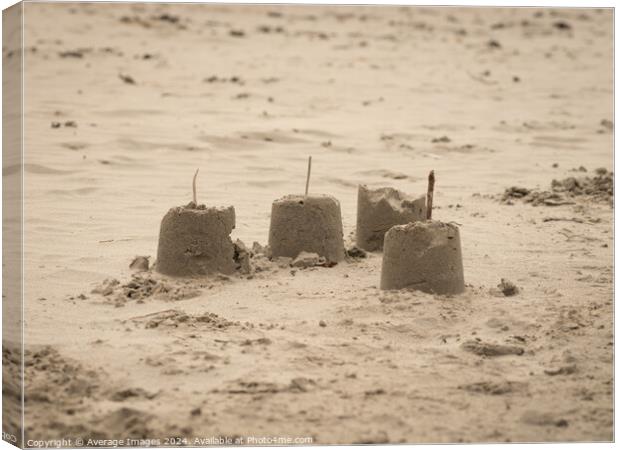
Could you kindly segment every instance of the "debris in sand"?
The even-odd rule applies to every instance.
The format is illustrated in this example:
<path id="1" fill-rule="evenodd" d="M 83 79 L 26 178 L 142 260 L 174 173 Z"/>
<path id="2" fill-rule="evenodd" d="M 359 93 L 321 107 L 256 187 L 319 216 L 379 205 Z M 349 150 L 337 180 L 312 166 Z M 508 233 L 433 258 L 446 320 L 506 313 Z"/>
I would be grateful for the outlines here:
<path id="1" fill-rule="evenodd" d="M 244 85 L 246 83 L 238 76 L 224 77 L 220 77 L 216 75 L 213 75 L 206 78 L 202 81 L 209 83 L 228 83 L 240 85 Z"/>
<path id="2" fill-rule="evenodd" d="M 65 51 L 59 52 L 59 56 L 62 58 L 83 58 L 84 54 L 83 50 L 68 50 L 70 51 Z"/>
<path id="3" fill-rule="evenodd" d="M 270 345 L 272 344 L 272 340 L 268 338 L 263 337 L 257 339 L 251 340 L 253 339 L 247 339 L 241 342 L 241 346 L 263 345 L 265 346 Z"/>
<path id="4" fill-rule="evenodd" d="M 151 400 L 157 396 L 157 393 L 150 393 L 141 388 L 128 388 L 114 392 L 110 398 L 110 400 L 117 402 L 125 401 L 130 398 L 139 398 Z"/>
<path id="5" fill-rule="evenodd" d="M 146 276 L 134 275 L 129 283 L 122 285 L 122 292 L 120 297 L 125 300 L 142 300 L 152 296 L 156 296 L 168 300 L 178 300 L 185 299 L 197 296 L 199 292 L 197 290 L 181 285 L 175 285 L 168 283 Z"/>
<path id="6" fill-rule="evenodd" d="M 544 370 L 544 373 L 551 376 L 562 375 L 570 375 L 576 372 L 577 368 L 576 364 L 572 364 L 568 365 L 555 368 L 547 369 Z"/>
<path id="7" fill-rule="evenodd" d="M 275 383 L 263 382 L 251 382 L 239 381 L 235 387 L 230 388 L 227 392 L 231 394 L 256 394 L 275 393 L 282 392 L 282 388 Z"/>
<path id="8" fill-rule="evenodd" d="M 569 221 L 579 223 L 584 223 L 584 220 L 577 218 L 571 218 L 553 217 L 546 217 L 542 219 L 542 222 L 562 221 Z"/>
<path id="9" fill-rule="evenodd" d="M 606 129 L 610 131 L 613 131 L 614 127 L 614 125 L 613 121 L 607 119 L 603 119 L 602 121 L 601 119 L 600 125 L 604 127 Z"/>
<path id="10" fill-rule="evenodd" d="M 234 249 L 233 260 L 235 264 L 235 269 L 241 273 L 246 275 L 251 273 L 252 269 L 250 260 L 252 255 L 245 245 L 241 240 L 237 239 L 233 245 Z"/>
<path id="11" fill-rule="evenodd" d="M 531 410 L 526 412 L 521 416 L 521 421 L 530 425 L 545 426 L 568 427 L 568 421 L 562 418 L 558 418 L 552 413 L 547 413 L 536 411 Z"/>
<path id="12" fill-rule="evenodd" d="M 502 47 L 502 46 L 499 41 L 495 40 L 492 39 L 487 42 L 487 47 L 492 48 L 496 48 L 498 49 Z"/>
<path id="13" fill-rule="evenodd" d="M 106 278 L 102 283 L 94 288 L 90 293 L 96 294 L 100 294 L 104 296 L 110 296 L 114 291 L 115 287 L 121 283 L 117 279 L 111 278 Z"/>
<path id="14" fill-rule="evenodd" d="M 308 378 L 302 377 L 298 377 L 291 380 L 288 388 L 290 392 L 307 392 L 313 388 L 317 383 L 313 380 Z"/>
<path id="15" fill-rule="evenodd" d="M 468 76 L 474 80 L 483 84 L 488 85 L 495 85 L 499 82 L 492 80 L 489 79 L 491 72 L 487 70 L 478 75 L 472 74 L 471 72 L 467 71 Z"/>
<path id="16" fill-rule="evenodd" d="M 574 204 L 574 202 L 564 200 L 560 194 L 547 191 L 536 191 L 521 187 L 514 186 L 505 190 L 501 200 L 506 204 L 513 204 L 512 199 L 523 199 L 526 203 L 530 203 L 535 206 L 543 205 L 552 206 L 567 205 Z"/>
<path id="17" fill-rule="evenodd" d="M 518 346 L 498 344 L 489 343 L 473 340 L 465 342 L 461 345 L 462 349 L 480 356 L 495 357 L 509 355 L 521 355 L 524 353 L 524 349 Z"/>
<path id="18" fill-rule="evenodd" d="M 252 254 L 255 255 L 260 255 L 258 254 L 264 255 L 268 257 L 270 256 L 269 247 L 270 246 L 264 246 L 259 243 L 255 241 L 254 241 L 252 245 Z"/>
<path id="19" fill-rule="evenodd" d="M 153 20 L 156 20 L 173 24 L 177 24 L 180 20 L 179 16 L 173 15 L 166 13 L 153 17 Z"/>
<path id="20" fill-rule="evenodd" d="M 134 85 L 136 84 L 135 80 L 130 76 L 129 75 L 119 74 L 119 77 L 124 83 Z"/>
<path id="21" fill-rule="evenodd" d="M 233 326 L 241 326 L 241 323 L 237 321 L 230 321 L 216 314 L 207 312 L 202 314 L 189 314 L 177 309 L 170 309 L 140 316 L 134 317 L 126 320 L 136 323 L 145 322 L 145 329 L 160 328 L 197 328 L 226 329 Z"/>
<path id="22" fill-rule="evenodd" d="M 506 279 L 502 278 L 498 287 L 504 295 L 505 296 L 511 296 L 516 295 L 519 291 L 518 287 L 513 283 L 510 281 Z"/>
<path id="23" fill-rule="evenodd" d="M 527 384 L 526 383 L 510 381 L 501 381 L 497 382 L 485 381 L 483 382 L 479 382 L 458 386 L 458 389 L 465 390 L 471 392 L 489 395 L 501 395 L 521 391 L 527 388 Z"/>
<path id="24" fill-rule="evenodd" d="M 504 197 L 509 198 L 523 198 L 530 194 L 531 190 L 521 187 L 514 186 L 509 188 L 505 189 Z"/>
<path id="25" fill-rule="evenodd" d="M 56 129 L 60 128 L 62 126 L 69 128 L 77 128 L 77 122 L 73 121 L 67 121 L 63 123 L 55 121 L 54 121 L 52 122 L 51 123 L 51 128 Z"/>
<path id="26" fill-rule="evenodd" d="M 516 199 L 520 199 L 535 206 L 544 205 L 549 206 L 568 205 L 576 203 L 572 200 L 576 197 L 584 197 L 592 201 L 607 203 L 611 205 L 613 202 L 613 193 L 614 173 L 602 168 L 598 168 L 594 177 L 569 177 L 562 180 L 552 180 L 550 191 L 544 191 L 514 186 L 506 189 L 500 200 L 507 204 L 512 204 L 512 200 Z"/>
<path id="27" fill-rule="evenodd" d="M 198 295 L 199 291 L 191 287 L 187 281 L 167 282 L 153 278 L 150 274 L 146 275 L 139 273 L 133 275 L 131 280 L 127 284 L 122 284 L 116 279 L 106 279 L 99 285 L 90 292 L 94 294 L 99 294 L 108 299 L 112 300 L 116 306 L 123 306 L 126 302 L 135 300 L 141 303 L 144 299 L 152 297 L 169 301 L 174 301 L 186 299 L 194 297 Z"/>
<path id="28" fill-rule="evenodd" d="M 319 326 L 322 327 L 326 327 L 327 325 L 325 321 L 324 320 L 320 320 L 319 322 Z"/>
<path id="29" fill-rule="evenodd" d="M 302 251 L 292 262 L 290 266 L 303 269 L 317 266 L 321 266 L 325 264 L 326 260 L 322 257 L 315 253 L 308 252 Z"/>
<path id="30" fill-rule="evenodd" d="M 557 21 L 553 23 L 553 27 L 560 30 L 570 30 L 572 29 L 572 25 L 569 23 L 565 21 Z"/>
<path id="31" fill-rule="evenodd" d="M 362 249 L 356 246 L 352 246 L 346 250 L 347 256 L 351 257 L 352 258 L 366 258 L 367 256 L 367 252 Z"/>
<path id="32" fill-rule="evenodd" d="M 445 135 L 438 138 L 433 138 L 431 141 L 431 143 L 447 143 L 451 142 L 451 139 Z"/>
<path id="33" fill-rule="evenodd" d="M 150 256 L 136 256 L 132 262 L 130 263 L 129 268 L 135 271 L 142 272 L 148 271 L 149 269 L 149 260 Z"/>
<path id="34" fill-rule="evenodd" d="M 284 28 L 280 26 L 273 27 L 266 25 L 261 25 L 256 29 L 261 33 L 267 34 L 274 33 L 284 33 Z"/>
<path id="35" fill-rule="evenodd" d="M 289 392 L 290 393 L 303 393 L 307 392 L 316 385 L 315 381 L 308 378 L 299 377 L 291 380 L 288 385 L 270 382 L 250 381 L 245 381 L 239 380 L 226 392 L 233 394 L 272 394 Z"/>
<path id="36" fill-rule="evenodd" d="M 293 260 L 293 259 L 289 257 L 280 256 L 278 257 L 273 258 L 273 262 L 280 268 L 288 268 L 290 267 Z"/>

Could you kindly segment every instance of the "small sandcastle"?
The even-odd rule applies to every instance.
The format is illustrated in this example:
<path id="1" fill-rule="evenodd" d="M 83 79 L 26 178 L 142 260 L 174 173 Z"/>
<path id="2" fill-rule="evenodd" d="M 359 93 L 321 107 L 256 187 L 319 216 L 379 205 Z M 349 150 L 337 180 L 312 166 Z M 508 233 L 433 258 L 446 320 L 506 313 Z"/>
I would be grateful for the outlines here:
<path id="1" fill-rule="evenodd" d="M 176 276 L 193 276 L 217 273 L 229 274 L 234 272 L 235 264 L 233 260 L 234 248 L 230 235 L 235 226 L 235 211 L 233 206 L 223 207 L 208 207 L 198 204 L 196 196 L 196 184 L 197 170 L 193 179 L 193 200 L 185 206 L 171 208 L 162 220 L 160 230 L 157 257 L 156 270 L 162 274 Z"/>
<path id="2" fill-rule="evenodd" d="M 383 250 L 385 233 L 393 226 L 423 220 L 426 216 L 425 196 L 415 198 L 391 187 L 387 187 L 376 189 L 370 189 L 364 185 L 358 185 L 358 192 L 356 235 L 356 245 L 367 251 Z"/>
<path id="3" fill-rule="evenodd" d="M 272 207 L 269 235 L 269 246 L 273 257 L 286 257 L 295 258 L 302 252 L 316 253 L 330 262 L 338 262 L 343 260 L 345 256 L 340 204 L 336 198 L 328 195 L 308 195 L 312 158 L 309 156 L 305 195 L 288 195 L 273 202 Z"/>
<path id="4" fill-rule="evenodd" d="M 459 229 L 455 224 L 432 220 L 432 213 L 433 195 L 435 179 L 433 170 L 429 175 L 426 207 L 426 220 L 393 226 L 385 235 L 384 241 L 380 288 L 385 290 L 408 288 L 436 294 L 458 294 L 465 290 Z"/>
<path id="5" fill-rule="evenodd" d="M 357 242 L 363 249 L 383 249 L 380 289 L 410 288 L 437 294 L 458 294 L 465 290 L 459 229 L 455 224 L 432 220 L 433 195 L 435 178 L 432 170 L 429 175 L 426 198 L 413 198 L 391 188 L 372 190 L 360 185 L 358 192 Z M 235 227 L 235 207 L 208 207 L 198 204 L 196 196 L 197 169 L 193 179 L 193 199 L 188 205 L 171 208 L 161 221 L 156 268 L 162 274 L 174 276 L 198 276 L 216 273 L 231 274 L 236 270 L 235 249 L 230 234 Z M 341 213 L 339 201 L 330 195 L 308 195 L 312 161 L 309 157 L 305 195 L 288 195 L 273 202 L 269 235 L 270 256 L 296 258 L 303 252 L 316 254 L 329 262 L 341 262 L 345 257 Z"/>

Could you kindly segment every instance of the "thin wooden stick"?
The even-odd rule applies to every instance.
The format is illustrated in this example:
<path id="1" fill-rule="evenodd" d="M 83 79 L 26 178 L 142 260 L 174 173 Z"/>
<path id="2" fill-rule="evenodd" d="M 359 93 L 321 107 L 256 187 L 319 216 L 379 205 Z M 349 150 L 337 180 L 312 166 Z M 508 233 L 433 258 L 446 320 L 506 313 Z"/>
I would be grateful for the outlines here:
<path id="1" fill-rule="evenodd" d="M 308 195 L 309 185 L 311 170 L 312 156 L 309 156 L 308 161 L 307 179 L 306 180 L 305 194 L 306 198 Z"/>
<path id="2" fill-rule="evenodd" d="M 434 171 L 435 170 L 431 170 L 428 177 L 427 202 L 426 200 L 427 216 L 427 220 L 431 220 L 432 218 L 433 196 L 435 180 Z"/>
<path id="3" fill-rule="evenodd" d="M 193 190 L 193 201 L 196 206 L 198 205 L 197 201 L 196 186 L 196 180 L 199 170 L 198 168 L 194 174 L 192 186 Z"/>

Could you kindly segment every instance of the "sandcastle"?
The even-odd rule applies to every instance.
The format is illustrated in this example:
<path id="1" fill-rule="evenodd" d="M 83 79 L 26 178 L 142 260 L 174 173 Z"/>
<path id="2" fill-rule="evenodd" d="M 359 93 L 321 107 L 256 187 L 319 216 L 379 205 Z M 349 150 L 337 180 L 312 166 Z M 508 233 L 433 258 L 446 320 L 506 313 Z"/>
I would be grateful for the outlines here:
<path id="1" fill-rule="evenodd" d="M 308 161 L 308 169 L 305 195 L 288 195 L 273 202 L 269 235 L 269 244 L 272 256 L 277 257 L 281 256 L 295 258 L 303 251 L 315 253 L 323 257 L 330 262 L 338 262 L 343 260 L 345 256 L 340 205 L 337 199 L 328 195 L 317 195 L 309 196 L 308 191 L 311 167 L 311 156 Z"/>
<path id="2" fill-rule="evenodd" d="M 356 245 L 364 250 L 371 251 L 382 250 L 384 245 L 384 235 L 393 226 L 424 220 L 426 216 L 426 208 L 424 195 L 417 198 L 408 195 L 396 189 L 389 187 L 374 189 L 370 189 L 363 185 L 359 185 L 358 192 L 356 238 Z"/>
<path id="3" fill-rule="evenodd" d="M 218 272 L 227 275 L 235 271 L 235 265 L 233 260 L 234 252 L 234 247 L 229 234 L 235 227 L 235 211 L 233 206 L 219 208 L 202 205 L 198 205 L 196 198 L 196 172 L 193 181 L 193 201 L 185 206 L 171 208 L 162 220 L 160 230 L 157 257 L 156 270 L 163 274 L 175 276 L 187 276 L 206 275 Z"/>
<path id="4" fill-rule="evenodd" d="M 409 288 L 437 294 L 458 294 L 465 290 L 459 229 L 456 225 L 432 220 L 432 203 L 434 184 L 434 174 L 431 170 L 429 177 L 429 185 L 427 197 L 427 220 L 392 227 L 385 235 L 380 288 L 385 289 L 396 289 Z"/>

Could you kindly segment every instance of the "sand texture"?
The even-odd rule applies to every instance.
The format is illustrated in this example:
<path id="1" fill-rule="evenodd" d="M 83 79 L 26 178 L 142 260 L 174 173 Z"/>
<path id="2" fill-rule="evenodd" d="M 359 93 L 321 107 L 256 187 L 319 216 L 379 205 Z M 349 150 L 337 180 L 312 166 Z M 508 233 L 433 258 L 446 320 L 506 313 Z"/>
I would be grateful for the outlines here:
<path id="1" fill-rule="evenodd" d="M 613 215 L 609 179 L 613 154 L 612 10 L 577 10 L 236 6 L 25 3 L 25 306 L 27 439 L 70 436 L 127 437 L 291 436 L 312 438 L 314 443 L 569 441 L 613 439 L 612 368 Z M 313 156 L 310 192 L 330 195 L 339 200 L 346 249 L 355 243 L 357 189 L 389 186 L 407 193 L 425 193 L 429 170 L 436 170 L 433 220 L 459 224 L 466 284 L 465 293 L 446 297 L 412 290 L 380 291 L 382 254 L 355 251 L 335 265 L 311 254 L 291 268 L 292 258 L 269 258 L 268 239 L 273 199 L 304 192 L 307 155 Z M 198 167 L 197 199 L 208 207 L 234 205 L 237 225 L 232 232 L 234 273 L 194 278 L 169 277 L 144 267 L 137 256 L 156 263 L 161 220 L 171 208 L 192 200 L 191 179 Z M 14 352 L 3 353 L 7 374 L 16 367 Z"/>

